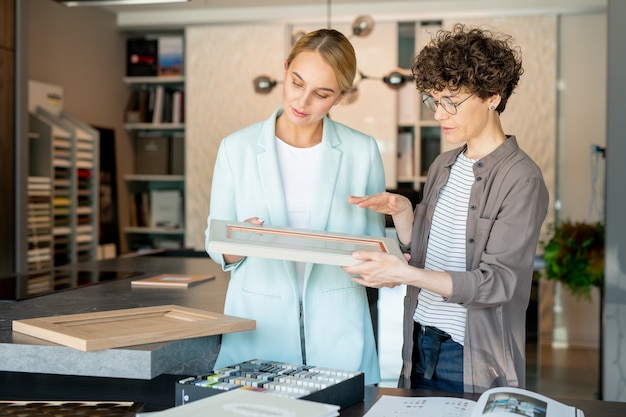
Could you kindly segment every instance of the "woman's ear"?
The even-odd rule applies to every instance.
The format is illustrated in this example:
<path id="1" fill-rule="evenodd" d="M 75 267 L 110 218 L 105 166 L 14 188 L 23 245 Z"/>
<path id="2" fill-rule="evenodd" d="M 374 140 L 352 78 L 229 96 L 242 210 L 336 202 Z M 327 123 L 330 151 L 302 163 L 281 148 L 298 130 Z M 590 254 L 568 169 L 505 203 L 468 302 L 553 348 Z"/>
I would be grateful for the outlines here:
<path id="1" fill-rule="evenodd" d="M 493 95 L 487 99 L 487 104 L 489 108 L 490 109 L 495 110 L 499 105 L 501 101 L 501 95 L 499 94 L 495 94 Z"/>

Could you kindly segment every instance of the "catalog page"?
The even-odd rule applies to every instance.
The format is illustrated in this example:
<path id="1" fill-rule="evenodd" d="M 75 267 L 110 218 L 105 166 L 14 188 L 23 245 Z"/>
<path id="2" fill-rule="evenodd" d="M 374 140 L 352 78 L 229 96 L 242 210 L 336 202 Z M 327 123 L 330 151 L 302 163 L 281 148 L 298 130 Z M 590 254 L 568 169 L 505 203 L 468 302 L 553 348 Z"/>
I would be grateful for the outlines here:
<path id="1" fill-rule="evenodd" d="M 513 417 L 517 416 L 536 417 L 584 417 L 584 413 L 580 410 L 536 393 L 522 389 L 504 387 L 491 389 L 482 394 L 476 402 L 466 399 L 450 397 L 414 397 L 382 396 L 363 417 L 483 417 Z"/>

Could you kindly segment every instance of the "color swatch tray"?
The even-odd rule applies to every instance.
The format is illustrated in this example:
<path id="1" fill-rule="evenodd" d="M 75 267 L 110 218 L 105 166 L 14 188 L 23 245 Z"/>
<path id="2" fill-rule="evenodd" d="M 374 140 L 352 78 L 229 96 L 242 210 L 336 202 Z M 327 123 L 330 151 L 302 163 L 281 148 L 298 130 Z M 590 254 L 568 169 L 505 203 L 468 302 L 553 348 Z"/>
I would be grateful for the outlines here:
<path id="1" fill-rule="evenodd" d="M 272 395 L 303 399 L 337 405 L 343 409 L 362 401 L 364 397 L 364 375 L 360 372 L 349 371 L 305 365 L 255 359 L 224 368 L 218 369 L 210 373 L 181 379 L 176 385 L 176 405 L 180 405 L 213 395 L 236 389 L 252 390 Z"/>

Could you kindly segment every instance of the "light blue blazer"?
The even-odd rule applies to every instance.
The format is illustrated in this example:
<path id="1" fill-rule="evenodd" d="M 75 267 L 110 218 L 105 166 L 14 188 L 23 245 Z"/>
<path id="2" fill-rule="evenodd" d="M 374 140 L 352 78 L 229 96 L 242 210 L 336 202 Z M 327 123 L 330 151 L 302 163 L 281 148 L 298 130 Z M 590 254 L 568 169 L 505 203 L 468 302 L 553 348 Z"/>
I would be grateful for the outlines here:
<path id="1" fill-rule="evenodd" d="M 256 358 L 294 363 L 304 363 L 301 352 L 299 286 L 294 262 L 248 257 L 236 264 L 225 266 L 222 254 L 209 252 L 210 257 L 231 273 L 225 303 L 225 314 L 256 320 L 256 330 L 224 334 L 215 369 Z M 351 281 L 350 276 L 337 266 L 306 264 L 302 303 L 307 364 L 346 370 L 358 370 L 364 373 L 366 385 L 381 381 L 372 325 L 365 288 Z M 276 147 L 275 120 L 283 109 L 277 109 L 270 118 L 240 130 L 225 138 L 220 145 L 214 170 L 206 240 L 208 245 L 211 218 L 240 221 L 253 217 L 264 219 L 266 225 L 287 226 L 287 212 Z M 348 203 L 347 196 L 372 194 L 385 190 L 383 165 L 377 144 L 373 138 L 325 117 L 323 125 L 321 168 L 315 183 L 310 221 L 311 229 L 378 236 L 384 236 L 384 216 Z"/>

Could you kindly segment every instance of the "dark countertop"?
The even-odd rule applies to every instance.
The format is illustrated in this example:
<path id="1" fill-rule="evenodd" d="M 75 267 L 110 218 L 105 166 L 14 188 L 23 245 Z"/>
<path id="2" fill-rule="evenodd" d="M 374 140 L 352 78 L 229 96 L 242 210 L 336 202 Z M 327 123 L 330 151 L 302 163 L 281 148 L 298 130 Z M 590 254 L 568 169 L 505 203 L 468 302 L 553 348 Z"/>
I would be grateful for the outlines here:
<path id="1" fill-rule="evenodd" d="M 136 256 L 84 263 L 62 269 L 75 274 L 85 271 L 92 273 L 95 282 L 100 272 L 120 271 L 136 273 L 130 277 L 111 280 L 17 301 L 0 301 L 0 371 L 149 379 L 161 374 L 196 374 L 212 369 L 219 346 L 220 336 L 213 336 L 89 352 L 85 352 L 12 331 L 12 320 L 20 319 L 172 304 L 222 313 L 229 275 L 207 257 Z M 215 279 L 184 289 L 154 288 L 131 288 L 131 280 L 164 273 L 209 274 L 215 275 Z"/>

